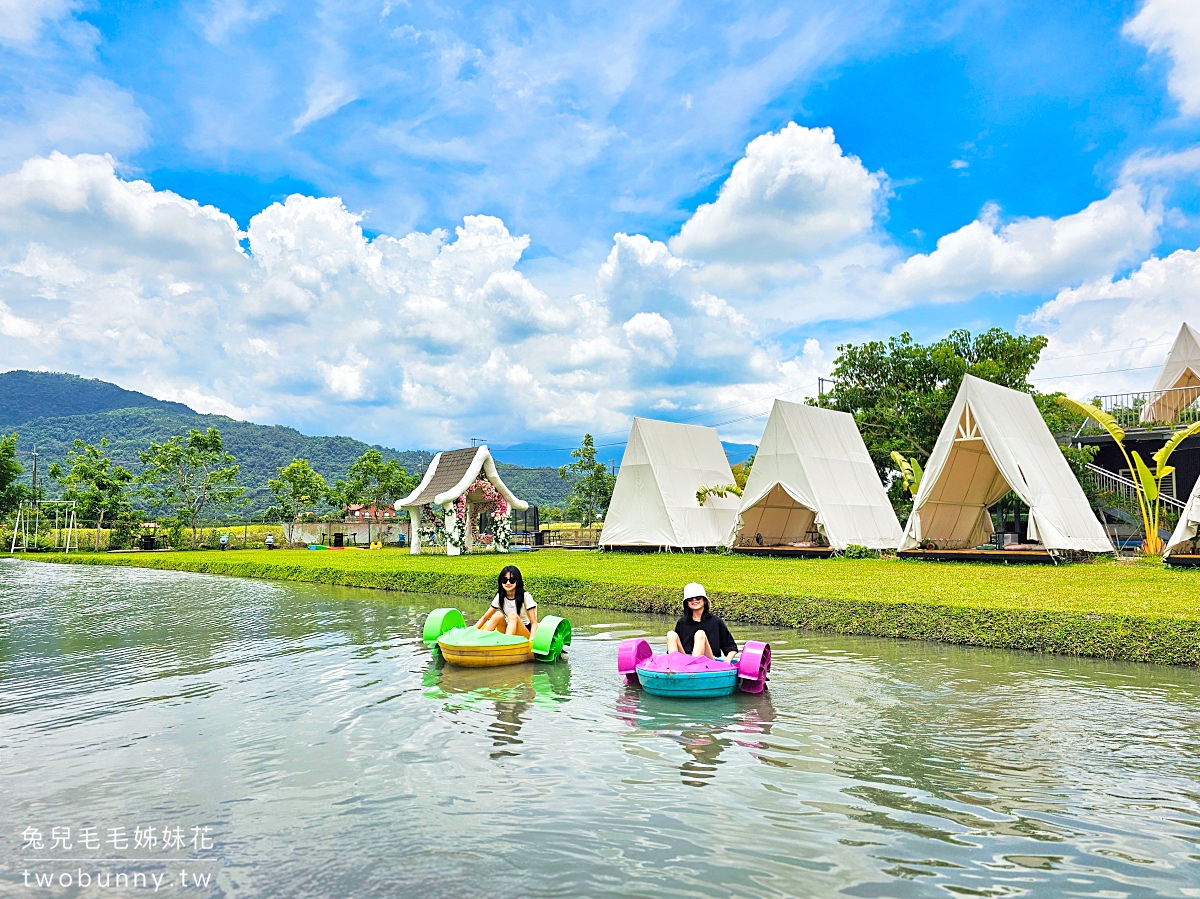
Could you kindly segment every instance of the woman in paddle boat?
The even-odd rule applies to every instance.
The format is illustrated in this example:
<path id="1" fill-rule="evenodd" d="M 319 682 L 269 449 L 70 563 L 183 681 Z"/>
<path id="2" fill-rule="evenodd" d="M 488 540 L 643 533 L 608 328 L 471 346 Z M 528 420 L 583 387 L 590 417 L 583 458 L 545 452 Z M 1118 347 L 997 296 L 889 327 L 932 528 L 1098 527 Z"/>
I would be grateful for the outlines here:
<path id="1" fill-rule="evenodd" d="M 722 619 L 711 612 L 708 598 L 701 584 L 693 582 L 684 587 L 683 600 L 683 614 L 676 623 L 674 630 L 668 632 L 666 642 L 667 653 L 675 652 L 721 660 L 736 664 L 738 649 L 737 644 Z"/>
<path id="2" fill-rule="evenodd" d="M 474 626 L 485 631 L 499 630 L 504 633 L 532 638 L 537 628 L 537 605 L 531 594 L 525 591 L 522 575 L 516 566 L 508 565 L 503 568 L 498 577 L 497 592 L 488 608 Z"/>

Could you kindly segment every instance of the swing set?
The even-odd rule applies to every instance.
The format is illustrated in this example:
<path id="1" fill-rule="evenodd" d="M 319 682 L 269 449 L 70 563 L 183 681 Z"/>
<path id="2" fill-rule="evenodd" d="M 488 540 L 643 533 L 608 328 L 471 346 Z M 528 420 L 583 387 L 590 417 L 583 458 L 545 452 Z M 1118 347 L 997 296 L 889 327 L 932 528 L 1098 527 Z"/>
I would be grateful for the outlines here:
<path id="1" fill-rule="evenodd" d="M 53 511 L 54 523 L 51 532 L 53 536 L 53 549 L 67 553 L 73 550 L 78 551 L 76 507 L 76 500 L 64 500 L 21 503 L 18 509 L 14 525 L 10 552 L 27 551 L 37 548 L 37 536 L 41 531 L 43 515 L 49 528 L 50 512 Z"/>

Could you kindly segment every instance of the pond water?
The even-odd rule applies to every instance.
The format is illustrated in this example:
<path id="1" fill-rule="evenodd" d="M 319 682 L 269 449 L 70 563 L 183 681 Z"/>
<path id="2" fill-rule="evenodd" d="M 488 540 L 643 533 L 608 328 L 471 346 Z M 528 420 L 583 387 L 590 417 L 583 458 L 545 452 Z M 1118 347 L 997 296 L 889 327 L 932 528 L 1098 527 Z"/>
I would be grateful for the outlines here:
<path id="1" fill-rule="evenodd" d="M 421 621 L 440 599 L 175 573 L 0 561 L 0 895 L 113 895 L 119 882 L 130 894 L 253 896 L 858 896 L 1200 896 L 1200 673 L 1194 670 L 740 627 L 736 636 L 770 640 L 776 662 L 767 694 L 691 702 L 656 699 L 626 687 L 614 671 L 617 640 L 647 633 L 660 645 L 667 619 L 561 609 L 577 626 L 567 662 L 470 671 L 436 666 L 419 638 Z"/>

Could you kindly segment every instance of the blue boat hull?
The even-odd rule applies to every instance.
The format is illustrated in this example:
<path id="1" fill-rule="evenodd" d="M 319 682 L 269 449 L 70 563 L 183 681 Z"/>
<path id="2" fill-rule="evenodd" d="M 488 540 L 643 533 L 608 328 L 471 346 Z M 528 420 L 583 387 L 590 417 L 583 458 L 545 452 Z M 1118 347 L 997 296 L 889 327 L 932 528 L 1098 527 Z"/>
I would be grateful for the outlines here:
<path id="1" fill-rule="evenodd" d="M 730 667 L 728 671 L 692 672 L 656 672 L 638 668 L 636 672 L 642 688 L 652 695 L 679 698 L 698 698 L 728 696 L 736 690 L 738 673 L 736 668 Z"/>

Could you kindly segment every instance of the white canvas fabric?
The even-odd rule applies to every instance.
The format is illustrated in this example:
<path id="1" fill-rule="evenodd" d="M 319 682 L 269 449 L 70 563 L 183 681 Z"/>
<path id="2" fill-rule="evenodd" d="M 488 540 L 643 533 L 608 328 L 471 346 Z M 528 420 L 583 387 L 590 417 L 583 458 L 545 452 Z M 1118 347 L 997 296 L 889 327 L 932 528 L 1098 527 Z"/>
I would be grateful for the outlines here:
<path id="1" fill-rule="evenodd" d="M 807 541 L 818 533 L 836 550 L 854 544 L 876 549 L 896 549 L 902 538 L 902 530 L 853 418 L 847 413 L 776 400 L 765 428 L 740 505 L 734 541 L 741 545 L 778 546 Z"/>
<path id="2" fill-rule="evenodd" d="M 1183 323 L 1153 388 L 1154 392 L 1169 391 L 1155 397 L 1142 408 L 1140 422 L 1161 421 L 1170 422 L 1176 420 L 1181 412 L 1193 403 L 1200 395 L 1200 334 L 1187 323 Z"/>
<path id="3" fill-rule="evenodd" d="M 987 508 L 1012 489 L 1029 508 L 1029 537 L 1050 549 L 1106 553 L 1114 549 L 1030 395 L 966 375 L 925 469 L 900 549 L 910 549 L 927 538 L 943 548 L 979 545 L 989 539 L 994 529 Z"/>
<path id="4" fill-rule="evenodd" d="M 709 496 L 702 508 L 695 496 L 701 486 L 721 486 L 735 481 L 716 429 L 635 418 L 623 458 L 600 539 L 601 546 L 654 546 L 666 548 L 716 547 L 729 539 L 737 512 L 738 496 Z"/>
<path id="5" fill-rule="evenodd" d="M 1168 555 L 1175 550 L 1195 539 L 1200 530 L 1200 478 L 1193 487 L 1188 500 L 1175 529 L 1168 541 L 1163 554 Z"/>

